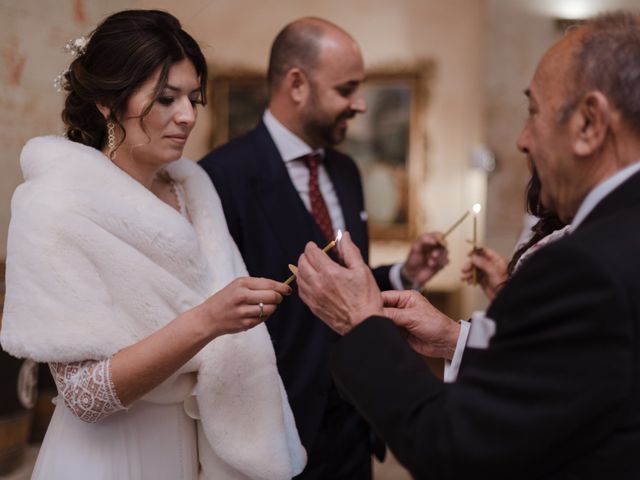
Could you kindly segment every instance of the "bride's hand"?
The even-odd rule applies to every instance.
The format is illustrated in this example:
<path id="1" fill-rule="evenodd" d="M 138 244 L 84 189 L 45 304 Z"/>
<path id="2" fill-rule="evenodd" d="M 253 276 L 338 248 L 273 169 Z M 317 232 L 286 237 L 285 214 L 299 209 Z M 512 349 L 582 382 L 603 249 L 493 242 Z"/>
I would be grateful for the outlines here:
<path id="1" fill-rule="evenodd" d="M 264 278 L 242 277 L 234 280 L 209 298 L 199 306 L 195 307 L 199 316 L 203 321 L 205 328 L 209 329 L 213 338 L 224 334 L 235 333 L 247 330 L 266 320 L 275 311 L 278 304 L 291 293 L 291 288 L 283 283 Z"/>

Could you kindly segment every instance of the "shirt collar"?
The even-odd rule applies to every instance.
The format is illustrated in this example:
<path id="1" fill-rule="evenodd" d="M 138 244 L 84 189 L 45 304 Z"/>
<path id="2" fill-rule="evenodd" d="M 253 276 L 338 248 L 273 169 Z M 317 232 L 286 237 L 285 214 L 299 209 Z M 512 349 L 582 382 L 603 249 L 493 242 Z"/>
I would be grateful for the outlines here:
<path id="1" fill-rule="evenodd" d="M 288 129 L 274 117 L 272 113 L 267 108 L 263 115 L 263 121 L 277 148 L 281 156 L 285 163 L 313 153 L 321 154 L 319 155 L 324 158 L 324 149 L 320 149 L 314 150 L 301 139 Z"/>
<path id="2" fill-rule="evenodd" d="M 571 224 L 571 231 L 575 230 L 602 200 L 610 193 L 634 174 L 640 170 L 640 161 L 624 168 L 602 182 L 590 191 L 583 201 L 576 214 Z"/>

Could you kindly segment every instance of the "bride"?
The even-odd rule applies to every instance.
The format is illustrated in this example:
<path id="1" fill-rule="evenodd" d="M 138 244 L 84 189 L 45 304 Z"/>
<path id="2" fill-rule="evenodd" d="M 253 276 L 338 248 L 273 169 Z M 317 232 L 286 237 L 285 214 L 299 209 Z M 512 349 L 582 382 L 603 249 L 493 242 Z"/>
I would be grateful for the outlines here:
<path id="1" fill-rule="evenodd" d="M 291 289 L 274 280 L 247 277 L 245 266 L 229 234 L 218 196 L 204 171 L 181 155 L 197 116 L 197 106 L 205 101 L 206 63 L 197 44 L 168 12 L 129 10 L 108 16 L 87 40 L 79 39 L 68 46 L 76 57 L 59 82 L 67 94 L 62 116 L 66 126 L 65 137 L 50 136 L 31 139 L 25 146 L 20 159 L 25 179 L 13 196 L 7 260 L 7 293 L 0 340 L 6 352 L 49 364 L 60 395 L 32 476 L 36 479 L 287 479 L 303 471 L 305 456 L 277 370 L 273 348 L 263 323 Z"/>

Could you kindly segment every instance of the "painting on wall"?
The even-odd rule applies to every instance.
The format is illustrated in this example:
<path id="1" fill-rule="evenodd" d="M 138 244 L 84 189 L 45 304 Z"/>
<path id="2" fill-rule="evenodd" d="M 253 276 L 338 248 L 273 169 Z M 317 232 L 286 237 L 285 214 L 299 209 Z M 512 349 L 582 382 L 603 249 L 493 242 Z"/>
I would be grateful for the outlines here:
<path id="1" fill-rule="evenodd" d="M 424 174 L 426 136 L 423 123 L 428 97 L 428 86 L 433 70 L 432 62 L 423 62 L 417 66 L 407 67 L 386 67 L 369 71 L 362 90 L 367 106 L 367 112 L 357 116 L 350 121 L 347 137 L 337 148 L 353 157 L 361 170 L 371 238 L 375 240 L 406 240 L 415 235 L 419 228 L 418 222 L 421 217 L 417 199 L 417 193 Z M 211 85 L 214 121 L 211 144 L 215 147 L 252 129 L 260 119 L 267 104 L 267 91 L 264 77 L 251 72 L 236 72 L 215 77 Z"/>

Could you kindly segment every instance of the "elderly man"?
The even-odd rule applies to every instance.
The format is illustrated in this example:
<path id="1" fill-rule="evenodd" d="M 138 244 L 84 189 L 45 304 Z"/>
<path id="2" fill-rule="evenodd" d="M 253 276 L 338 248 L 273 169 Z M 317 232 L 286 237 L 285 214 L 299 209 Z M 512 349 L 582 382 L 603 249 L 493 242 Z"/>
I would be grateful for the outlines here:
<path id="1" fill-rule="evenodd" d="M 288 264 L 295 262 L 309 240 L 326 243 L 335 236 L 336 230 L 347 228 L 366 259 L 368 248 L 367 225 L 359 173 L 353 159 L 331 148 L 345 139 L 349 119 L 367 110 L 360 84 L 365 76 L 362 56 L 358 45 L 348 33 L 330 22 L 317 18 L 302 18 L 287 25 L 277 36 L 272 45 L 268 69 L 269 105 L 259 125 L 246 135 L 233 140 L 205 157 L 200 163 L 209 174 L 220 196 L 229 228 L 251 275 L 283 280 L 289 276 Z M 369 427 L 351 405 L 338 395 L 329 372 L 328 349 L 338 336 L 318 320 L 296 295 L 288 298 L 267 322 L 276 353 L 279 370 L 286 388 L 302 441 L 309 454 L 308 464 L 300 479 L 367 480 L 371 478 L 371 451 L 381 454 L 384 450 L 380 441 L 374 443 Z M 401 288 L 424 283 L 447 262 L 446 251 L 437 235 L 425 234 L 415 241 L 405 263 L 377 269 L 373 272 L 381 288 Z"/>
<path id="2" fill-rule="evenodd" d="M 414 292 L 379 292 L 353 243 L 346 237 L 342 245 L 344 269 L 309 243 L 299 262 L 299 289 L 301 297 L 320 318 L 342 335 L 332 355 L 332 371 L 339 389 L 362 413 L 416 478 L 441 478 L 640 479 L 640 379 L 640 278 L 637 265 L 640 248 L 640 24 L 638 17 L 623 13 L 601 16 L 570 32 L 544 55 L 526 92 L 529 102 L 529 117 L 517 144 L 540 174 L 542 202 L 572 226 L 572 234 L 539 250 L 508 282 L 483 317 L 473 319 L 457 382 L 445 385 L 431 375 L 416 352 L 451 358 L 458 344 L 459 326 Z"/>

